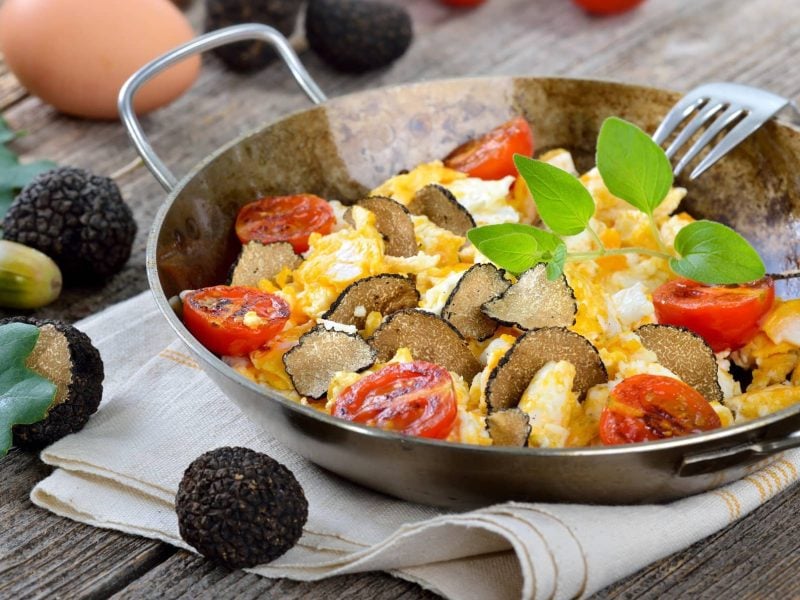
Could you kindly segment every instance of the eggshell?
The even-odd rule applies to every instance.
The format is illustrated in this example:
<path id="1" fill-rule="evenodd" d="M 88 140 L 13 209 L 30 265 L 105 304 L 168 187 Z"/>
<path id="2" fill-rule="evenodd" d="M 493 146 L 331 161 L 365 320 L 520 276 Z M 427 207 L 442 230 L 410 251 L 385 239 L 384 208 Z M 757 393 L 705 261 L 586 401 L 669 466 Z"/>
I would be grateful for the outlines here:
<path id="1" fill-rule="evenodd" d="M 89 118 L 114 119 L 118 117 L 116 103 L 119 90 L 128 77 L 150 60 L 191 39 L 194 33 L 187 19 L 169 0 L 6 0 L 0 9 L 0 47 L 7 65 L 28 91 L 65 113 Z M 195 56 L 169 69 L 142 87 L 134 100 L 137 113 L 144 113 L 171 102 L 186 90 L 196 80 L 200 67 L 200 58 Z"/>

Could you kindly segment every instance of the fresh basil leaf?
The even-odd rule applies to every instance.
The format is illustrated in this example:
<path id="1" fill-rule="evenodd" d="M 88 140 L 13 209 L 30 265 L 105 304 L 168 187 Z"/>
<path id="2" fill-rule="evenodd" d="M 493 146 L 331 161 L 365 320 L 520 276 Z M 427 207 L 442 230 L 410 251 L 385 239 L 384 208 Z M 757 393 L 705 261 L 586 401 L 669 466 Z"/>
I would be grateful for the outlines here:
<path id="1" fill-rule="evenodd" d="M 504 236 L 513 233 L 517 233 L 527 235 L 535 239 L 543 251 L 553 251 L 561 242 L 560 238 L 552 233 L 530 225 L 515 223 L 504 223 L 483 226 L 471 229 L 467 233 L 467 237 L 472 244 L 478 249 L 482 243 L 488 240 Z"/>
<path id="2" fill-rule="evenodd" d="M 615 117 L 610 117 L 603 122 L 597 142 L 596 165 L 606 186 L 611 193 L 649 215 L 665 198 L 673 183 L 672 167 L 664 151 L 643 131 L 631 123 Z"/>
<path id="3" fill-rule="evenodd" d="M 764 276 L 766 271 L 764 263 L 757 252 L 746 239 L 732 229 L 720 223 L 704 220 L 691 223 L 682 229 L 675 238 L 674 248 L 682 257 L 670 259 L 670 267 L 678 274 L 701 283 L 710 284 L 734 284 L 751 282 Z"/>
<path id="4" fill-rule="evenodd" d="M 542 221 L 555 233 L 567 236 L 580 234 L 587 226 L 595 210 L 594 202 L 590 193 L 576 177 L 555 166 L 517 154 L 514 158 L 515 165 L 528 186 L 535 202 Z"/>
<path id="5" fill-rule="evenodd" d="M 557 279 L 563 272 L 567 256 L 567 247 L 562 241 L 552 254 L 552 258 L 547 262 L 546 271 L 548 280 L 553 281 Z"/>
<path id="6" fill-rule="evenodd" d="M 8 189 L 18 191 L 30 182 L 36 176 L 43 172 L 53 169 L 57 165 L 50 161 L 42 160 L 26 164 L 18 164 L 11 166 L 0 166 L 0 189 Z"/>
<path id="7" fill-rule="evenodd" d="M 54 400 L 57 388 L 54 384 L 26 367 L 25 361 L 32 351 L 39 337 L 39 331 L 36 326 L 23 323 L 11 323 L 0 327 L 0 456 L 5 455 L 12 443 L 12 427 L 17 424 L 32 424 L 43 419 Z"/>
<path id="8" fill-rule="evenodd" d="M 495 264 L 514 274 L 519 274 L 541 261 L 542 252 L 538 243 L 534 237 L 524 233 L 509 233 L 505 235 L 486 240 L 477 246 L 478 250 Z"/>

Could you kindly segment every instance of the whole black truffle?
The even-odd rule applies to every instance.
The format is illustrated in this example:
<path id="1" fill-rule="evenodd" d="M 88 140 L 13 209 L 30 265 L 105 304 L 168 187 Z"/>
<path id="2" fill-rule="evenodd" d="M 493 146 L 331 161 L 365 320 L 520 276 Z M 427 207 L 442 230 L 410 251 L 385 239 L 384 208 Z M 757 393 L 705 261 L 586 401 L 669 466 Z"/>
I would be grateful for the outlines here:
<path id="1" fill-rule="evenodd" d="M 39 175 L 23 188 L 8 210 L 3 222 L 3 234 L 5 238 L 38 249 L 52 258 L 59 266 L 67 281 L 90 281 L 97 278 L 104 278 L 118 272 L 129 258 L 137 227 L 130 209 L 123 200 L 116 184 L 109 178 L 92 174 L 82 169 L 67 167 L 61 167 Z"/>
<path id="2" fill-rule="evenodd" d="M 205 30 L 207 31 L 244 23 L 261 23 L 274 27 L 286 36 L 290 36 L 294 31 L 303 0 L 206 0 L 206 11 Z M 249 72 L 263 68 L 276 58 L 277 54 L 268 44 L 258 41 L 245 41 L 216 48 L 212 51 L 231 69 L 240 72 Z"/>
<path id="3" fill-rule="evenodd" d="M 13 317 L 0 320 L 0 326 L 12 323 L 24 323 L 36 326 L 40 332 L 36 345 L 26 361 L 27 367 L 55 384 L 57 389 L 54 401 L 44 420 L 28 425 L 15 425 L 12 430 L 14 445 L 30 449 L 38 449 L 82 428 L 97 409 L 102 397 L 104 370 L 101 356 L 86 334 L 63 322 L 25 317 Z"/>
<path id="4" fill-rule="evenodd" d="M 308 45 L 327 63 L 341 71 L 358 73 L 388 65 L 404 54 L 410 45 L 413 36 L 411 18 L 404 7 L 368 0 L 309 0 L 305 23 Z"/>
<path id="5" fill-rule="evenodd" d="M 308 505 L 303 490 L 289 469 L 268 456 L 243 447 L 223 447 L 205 453 L 193 461 L 184 473 L 176 498 L 176 509 L 182 538 L 209 559 L 231 568 L 246 568 L 269 562 L 277 558 L 293 547 L 300 537 L 308 514 Z"/>

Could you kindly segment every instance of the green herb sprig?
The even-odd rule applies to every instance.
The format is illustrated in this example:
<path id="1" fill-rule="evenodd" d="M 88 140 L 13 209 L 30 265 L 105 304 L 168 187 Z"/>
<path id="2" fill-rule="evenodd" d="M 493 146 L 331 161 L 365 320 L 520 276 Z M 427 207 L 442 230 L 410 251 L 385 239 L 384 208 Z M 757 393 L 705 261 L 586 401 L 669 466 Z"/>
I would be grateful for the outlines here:
<path id="1" fill-rule="evenodd" d="M 0 326 L 0 456 L 5 455 L 12 443 L 12 429 L 14 425 L 35 423 L 43 419 L 54 400 L 57 389 L 55 384 L 26 367 L 26 360 L 33 350 L 39 336 L 39 329 L 33 325 L 21 323 L 13 323 Z"/>
<path id="2" fill-rule="evenodd" d="M 4 145 L 25 134 L 23 132 L 15 132 L 10 129 L 4 118 L 0 117 L 0 217 L 1 219 L 19 191 L 37 175 L 55 167 L 55 163 L 45 160 L 41 160 L 21 165 L 17 155 Z"/>
<path id="3" fill-rule="evenodd" d="M 735 284 L 753 281 L 764 276 L 766 269 L 759 255 L 746 239 L 732 229 L 719 223 L 705 220 L 696 221 L 682 228 L 675 239 L 673 248 L 668 247 L 662 239 L 654 218 L 655 210 L 665 199 L 673 184 L 672 167 L 664 151 L 645 133 L 633 124 L 612 116 L 604 121 L 597 141 L 596 164 L 604 183 L 610 192 L 647 215 L 658 250 L 637 247 L 607 248 L 589 222 L 596 209 L 592 195 L 576 177 L 552 165 L 521 155 L 514 155 L 515 165 L 534 197 L 541 220 L 549 230 L 522 224 L 496 224 L 471 229 L 466 235 L 476 249 L 496 264 L 515 274 L 521 273 L 539 263 L 546 263 L 548 278 L 555 279 L 562 273 L 566 262 L 593 259 L 611 255 L 638 254 L 659 257 L 667 260 L 671 269 L 677 274 L 705 284 Z M 594 238 L 597 249 L 589 252 L 569 253 L 562 237 L 578 235 L 586 231 Z"/>

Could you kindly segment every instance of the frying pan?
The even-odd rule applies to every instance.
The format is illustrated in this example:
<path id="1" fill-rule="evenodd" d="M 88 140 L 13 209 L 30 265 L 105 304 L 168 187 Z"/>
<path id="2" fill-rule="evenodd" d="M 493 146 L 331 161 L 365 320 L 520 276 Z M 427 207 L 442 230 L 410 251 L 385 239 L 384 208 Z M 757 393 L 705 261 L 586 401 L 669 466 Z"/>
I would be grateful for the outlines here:
<path id="1" fill-rule="evenodd" d="M 624 503 L 664 501 L 714 488 L 748 474 L 785 450 L 800 446 L 800 405 L 740 425 L 669 440 L 613 447 L 553 449 L 483 447 L 408 437 L 338 419 L 286 399 L 236 373 L 194 339 L 173 309 L 177 294 L 184 290 L 223 283 L 240 247 L 232 228 L 239 207 L 259 196 L 309 192 L 350 203 L 398 171 L 446 155 L 453 147 L 521 113 L 532 123 L 539 150 L 562 146 L 572 151 L 581 170 L 592 166 L 595 141 L 603 118 L 615 114 L 651 132 L 680 95 L 669 91 L 609 82 L 555 78 L 502 77 L 437 81 L 366 91 L 327 101 L 284 38 L 274 29 L 261 25 L 241 25 L 206 34 L 146 65 L 129 80 L 120 92 L 120 113 L 136 149 L 168 194 L 154 221 L 147 248 L 147 270 L 154 297 L 167 322 L 190 349 L 209 376 L 247 416 L 288 447 L 317 464 L 356 483 L 411 501 L 460 509 L 507 500 Z M 190 55 L 227 43 L 256 38 L 272 45 L 315 106 L 264 125 L 216 150 L 179 181 L 153 152 L 131 107 L 137 89 L 158 72 Z M 682 210 L 731 225 L 754 243 L 771 272 L 797 268 L 800 247 L 800 131 L 773 120 L 697 181 L 677 181 L 690 190 Z M 794 282 L 782 283 L 783 297 L 798 295 Z"/>

